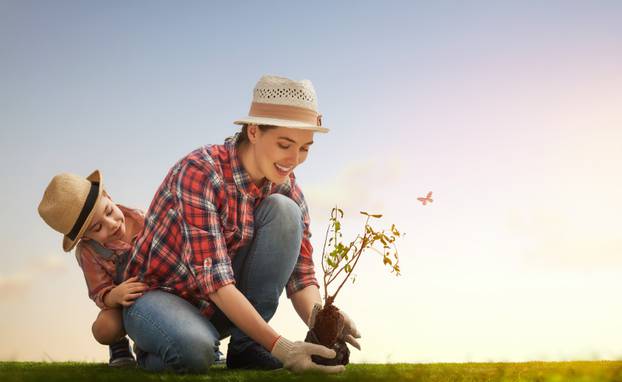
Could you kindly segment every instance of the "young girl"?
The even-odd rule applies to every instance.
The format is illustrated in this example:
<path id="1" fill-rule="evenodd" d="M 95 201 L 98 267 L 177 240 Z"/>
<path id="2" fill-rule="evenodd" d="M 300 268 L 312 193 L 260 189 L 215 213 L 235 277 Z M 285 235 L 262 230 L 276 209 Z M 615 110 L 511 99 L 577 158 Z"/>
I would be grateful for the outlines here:
<path id="1" fill-rule="evenodd" d="M 83 271 L 88 288 L 89 296 L 101 310 L 92 326 L 93 335 L 98 342 L 109 346 L 110 355 L 109 366 L 114 367 L 135 365 L 135 360 L 129 348 L 129 343 L 124 329 L 121 309 L 131 305 L 146 289 L 146 285 L 132 278 L 122 282 L 122 270 L 126 263 L 129 250 L 135 238 L 144 225 L 144 214 L 140 211 L 115 204 L 104 189 L 100 172 L 96 170 L 86 178 L 71 174 L 64 173 L 55 176 L 46 189 L 38 210 L 41 217 L 50 227 L 63 234 L 63 248 L 66 253 L 76 247 L 75 257 Z"/>

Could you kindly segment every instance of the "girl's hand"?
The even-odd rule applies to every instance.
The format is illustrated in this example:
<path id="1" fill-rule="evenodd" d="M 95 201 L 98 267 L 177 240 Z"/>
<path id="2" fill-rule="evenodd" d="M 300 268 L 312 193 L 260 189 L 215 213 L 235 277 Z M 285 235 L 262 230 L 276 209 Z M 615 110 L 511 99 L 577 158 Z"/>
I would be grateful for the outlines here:
<path id="1" fill-rule="evenodd" d="M 121 306 L 126 307 L 131 306 L 134 302 L 134 300 L 142 296 L 144 292 L 148 287 L 147 284 L 138 281 L 138 277 L 134 276 L 115 287 L 105 296 L 105 300 L 106 305 L 113 307 Z"/>

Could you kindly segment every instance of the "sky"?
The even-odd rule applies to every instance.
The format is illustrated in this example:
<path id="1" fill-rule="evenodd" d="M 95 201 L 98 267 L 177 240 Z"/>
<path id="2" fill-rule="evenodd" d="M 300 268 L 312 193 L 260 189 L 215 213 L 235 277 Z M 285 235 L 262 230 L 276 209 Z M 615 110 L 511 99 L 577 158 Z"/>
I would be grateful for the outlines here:
<path id="1" fill-rule="evenodd" d="M 361 333 L 362 351 L 352 350 L 351 362 L 393 363 L 621 359 L 622 283 L 622 181 L 618 175 L 622 163 L 622 3 L 615 1 L 437 1 L 319 1 L 313 2 L 27 1 L 0 0 L 0 195 L 3 201 L 0 238 L 5 247 L 0 256 L 0 360 L 106 362 L 108 349 L 94 341 L 89 329 L 99 310 L 88 298 L 83 276 L 73 255 L 62 252 L 61 237 L 39 218 L 37 208 L 49 180 L 60 171 L 86 175 L 98 167 L 109 192 L 118 203 L 146 209 L 165 174 L 177 160 L 203 144 L 219 144 L 240 128 L 231 122 L 247 114 L 255 84 L 264 73 L 313 81 L 327 134 L 315 134 L 308 160 L 295 171 L 309 206 L 314 254 L 320 280 L 321 246 L 332 206 L 344 209 L 344 240 L 352 240 L 365 224 L 359 210 L 384 214 L 375 224 L 380 230 L 394 224 L 407 234 L 397 242 L 402 276 L 391 275 L 374 252 L 366 253 L 355 271 L 358 280 L 341 291 L 335 303 L 353 319 Z M 302 340 L 307 331 L 284 295 L 271 325 L 287 338 Z M 432 190 L 434 202 L 424 206 L 415 199 Z"/>

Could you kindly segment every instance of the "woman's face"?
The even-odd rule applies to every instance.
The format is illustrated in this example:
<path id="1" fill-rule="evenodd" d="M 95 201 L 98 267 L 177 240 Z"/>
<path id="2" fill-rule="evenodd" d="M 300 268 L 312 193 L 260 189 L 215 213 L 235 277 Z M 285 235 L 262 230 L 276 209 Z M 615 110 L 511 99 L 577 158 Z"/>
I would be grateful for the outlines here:
<path id="1" fill-rule="evenodd" d="M 260 185 L 264 177 L 276 184 L 284 183 L 294 169 L 306 160 L 310 147 L 313 143 L 313 139 L 314 131 L 280 127 L 263 132 L 255 125 L 249 125 L 248 128 L 250 154 L 254 156 L 252 163 L 245 163 L 246 169 L 253 180 L 258 185 Z"/>

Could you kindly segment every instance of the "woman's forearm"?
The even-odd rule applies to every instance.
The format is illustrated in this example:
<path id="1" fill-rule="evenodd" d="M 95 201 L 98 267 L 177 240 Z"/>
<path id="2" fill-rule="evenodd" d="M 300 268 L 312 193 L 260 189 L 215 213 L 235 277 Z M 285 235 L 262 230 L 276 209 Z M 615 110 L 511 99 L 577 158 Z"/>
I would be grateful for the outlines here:
<path id="1" fill-rule="evenodd" d="M 228 318 L 242 331 L 269 351 L 271 351 L 274 343 L 279 336 L 277 332 L 270 327 L 246 298 L 232 283 L 219 289 L 208 296 Z"/>
<path id="2" fill-rule="evenodd" d="M 317 303 L 322 304 L 322 301 L 318 287 L 315 285 L 311 285 L 295 293 L 291 297 L 291 302 L 298 314 L 306 325 L 308 325 L 309 318 L 311 314 L 314 304 Z"/>

